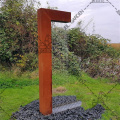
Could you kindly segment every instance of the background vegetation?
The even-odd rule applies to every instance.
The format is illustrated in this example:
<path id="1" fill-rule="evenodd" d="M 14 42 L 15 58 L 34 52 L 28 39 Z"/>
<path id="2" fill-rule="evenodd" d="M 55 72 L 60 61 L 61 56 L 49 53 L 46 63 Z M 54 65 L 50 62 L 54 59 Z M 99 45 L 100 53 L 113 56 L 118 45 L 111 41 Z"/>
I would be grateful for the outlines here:
<path id="1" fill-rule="evenodd" d="M 120 69 L 120 50 L 114 48 L 110 45 L 108 40 L 99 35 L 88 35 L 84 33 L 80 27 L 78 27 L 71 29 L 65 30 L 62 28 L 56 26 L 52 26 L 52 55 L 53 89 L 53 95 L 76 95 L 78 100 L 81 100 L 83 104 L 81 105 L 86 109 L 90 108 L 98 103 L 102 104 L 106 109 L 106 111 L 102 119 L 105 120 L 112 118 L 113 120 L 117 119 L 120 115 L 119 103 L 120 99 L 119 95 Z M 3 0 L 0 9 L 0 117 L 3 120 L 8 120 L 13 112 L 15 112 L 21 105 L 25 105 L 34 100 L 39 98 L 38 93 L 38 49 L 37 22 L 36 9 L 34 5 L 34 0 L 26 1 L 28 0 Z M 48 3 L 48 8 L 51 9 L 51 8 Z M 107 99 L 109 96 L 109 100 Z"/>
<path id="2" fill-rule="evenodd" d="M 120 48 L 120 43 L 111 43 L 110 45 L 115 48 L 119 50 Z"/>

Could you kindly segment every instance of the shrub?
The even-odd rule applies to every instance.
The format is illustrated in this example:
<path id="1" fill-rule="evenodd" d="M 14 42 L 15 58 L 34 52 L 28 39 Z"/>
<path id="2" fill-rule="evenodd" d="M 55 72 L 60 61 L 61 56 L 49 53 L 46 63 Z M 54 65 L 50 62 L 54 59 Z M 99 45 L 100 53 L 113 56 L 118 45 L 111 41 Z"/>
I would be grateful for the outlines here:
<path id="1" fill-rule="evenodd" d="M 74 55 L 74 52 L 70 52 L 68 48 L 68 42 L 67 31 L 63 30 L 65 29 L 59 28 L 54 28 L 52 31 L 52 44 L 53 56 L 53 60 L 52 58 L 53 62 L 52 61 L 53 65 L 53 69 L 66 70 L 71 74 L 75 75 L 79 75 L 80 73 L 80 69 L 78 60 L 76 55 Z"/>
<path id="2" fill-rule="evenodd" d="M 35 8 L 34 8 L 32 0 L 30 0 L 27 4 L 27 1 L 25 0 L 4 0 L 1 5 L 0 8 L 0 46 L 0 63 L 4 64 L 8 64 L 9 62 L 9 66 L 16 62 L 14 59 L 15 58 L 17 54 L 24 55 L 22 54 L 32 52 L 36 53 L 37 51 L 37 17 Z"/>
<path id="3" fill-rule="evenodd" d="M 78 28 L 74 28 L 69 30 L 68 35 L 69 39 L 68 40 L 68 46 L 70 51 L 73 52 L 74 52 L 74 54 L 80 57 L 80 64 L 81 69 L 87 72 L 90 76 L 95 77 L 106 77 L 114 79 L 113 80 L 113 82 L 116 78 L 116 81 L 119 77 L 120 65 L 116 64 L 119 62 L 120 52 L 120 51 L 117 50 L 113 48 L 108 44 L 109 40 L 107 39 L 105 39 L 99 35 L 87 35 L 78 30 L 80 29 Z"/>
<path id="4" fill-rule="evenodd" d="M 26 70 L 32 71 L 36 69 L 37 67 L 38 69 L 38 56 L 37 55 L 33 53 L 28 53 L 30 54 L 19 55 L 20 59 L 16 61 L 16 66 L 20 68 L 22 72 L 23 71 L 27 71 Z"/>

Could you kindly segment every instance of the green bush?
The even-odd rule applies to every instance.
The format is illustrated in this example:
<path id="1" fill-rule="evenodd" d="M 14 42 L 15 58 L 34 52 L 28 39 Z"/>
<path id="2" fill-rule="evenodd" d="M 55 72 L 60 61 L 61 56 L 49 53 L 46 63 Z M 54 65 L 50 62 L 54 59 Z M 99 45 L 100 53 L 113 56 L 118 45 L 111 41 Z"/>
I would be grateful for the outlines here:
<path id="1" fill-rule="evenodd" d="M 15 56 L 18 57 L 19 56 L 21 58 L 18 60 L 16 60 L 16 66 L 20 68 L 22 72 L 23 71 L 27 71 L 26 70 L 32 71 L 36 69 L 37 67 L 38 69 L 38 55 L 37 55 L 34 53 L 26 53 L 28 54 L 21 55 Z"/>
<path id="2" fill-rule="evenodd" d="M 52 44 L 53 60 L 52 58 L 53 69 L 57 69 L 58 71 L 58 69 L 64 71 L 62 70 L 67 70 L 70 74 L 77 75 L 77 76 L 80 75 L 80 69 L 78 60 L 76 55 L 74 55 L 74 53 L 69 51 L 68 46 L 68 36 L 67 38 L 68 33 L 67 33 L 68 31 L 63 30 L 65 29 L 59 28 L 55 28 L 53 29 L 52 30 Z"/>
<path id="3" fill-rule="evenodd" d="M 68 31 L 68 44 L 69 50 L 75 54 L 75 55 L 79 56 L 81 60 L 80 61 L 80 69 L 84 70 L 86 72 L 93 77 L 106 77 L 110 78 L 114 81 L 118 79 L 120 74 L 119 75 L 120 66 L 117 61 L 119 61 L 120 53 L 120 51 L 117 50 L 108 45 L 109 40 L 97 35 L 87 35 L 79 30 L 79 28 L 73 28 Z"/>
<path id="4" fill-rule="evenodd" d="M 25 0 L 4 0 L 1 5 L 0 8 L 0 46 L 0 63 L 4 65 L 6 64 L 10 66 L 14 63 L 16 62 L 14 58 L 15 58 L 17 54 L 23 55 L 23 54 L 27 53 L 32 52 L 36 53 L 38 48 L 37 45 L 37 17 L 36 13 L 37 13 L 31 0 L 27 3 L 27 1 Z M 18 58 L 19 60 L 19 55 Z"/>
<path id="5" fill-rule="evenodd" d="M 108 46 L 108 44 L 109 40 L 107 39 L 101 38 L 103 37 L 98 37 L 94 35 L 86 35 L 86 34 L 81 32 L 80 30 L 79 32 L 79 28 L 74 28 L 70 30 L 69 30 L 68 34 L 69 38 L 68 40 L 69 50 L 73 52 L 78 56 L 80 56 L 82 60 L 86 59 L 92 56 L 93 57 L 97 57 L 105 53 L 105 54 L 109 54 L 110 56 L 110 52 L 115 53 L 113 49 L 111 51 L 111 47 Z"/>

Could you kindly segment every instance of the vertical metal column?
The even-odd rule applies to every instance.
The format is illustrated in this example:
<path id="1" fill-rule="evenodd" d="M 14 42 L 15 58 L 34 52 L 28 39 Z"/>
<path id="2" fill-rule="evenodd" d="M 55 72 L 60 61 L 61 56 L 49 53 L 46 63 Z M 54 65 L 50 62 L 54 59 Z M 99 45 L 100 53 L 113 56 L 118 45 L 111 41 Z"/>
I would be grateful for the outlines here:
<path id="1" fill-rule="evenodd" d="M 69 12 L 67 12 L 55 10 L 40 8 L 37 13 L 38 15 L 38 47 L 39 65 L 39 104 L 40 111 L 43 115 L 47 115 L 52 113 L 52 49 L 51 32 L 51 21 L 58 22 L 71 22 L 71 13 Z"/>

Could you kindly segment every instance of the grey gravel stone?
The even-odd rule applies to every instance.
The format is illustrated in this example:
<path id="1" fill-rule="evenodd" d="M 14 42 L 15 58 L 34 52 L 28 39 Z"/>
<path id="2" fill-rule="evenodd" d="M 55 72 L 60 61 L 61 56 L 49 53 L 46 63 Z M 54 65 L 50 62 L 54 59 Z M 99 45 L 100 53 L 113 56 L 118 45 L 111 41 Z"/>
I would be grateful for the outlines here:
<path id="1" fill-rule="evenodd" d="M 27 105 L 23 107 L 21 106 L 19 111 L 16 112 L 12 114 L 11 119 L 12 120 L 12 118 L 14 118 L 18 120 L 96 120 L 101 118 L 102 112 L 103 114 L 105 109 L 99 104 L 98 104 L 94 107 L 85 111 L 84 108 L 80 107 L 75 108 L 71 109 L 68 109 L 68 110 L 53 114 L 46 116 L 42 115 L 39 111 L 39 102 L 40 101 L 36 100 Z M 55 96 L 57 97 L 53 97 L 53 103 L 52 101 L 53 107 L 53 108 L 64 105 L 72 103 L 77 101 L 75 96 Z"/>

